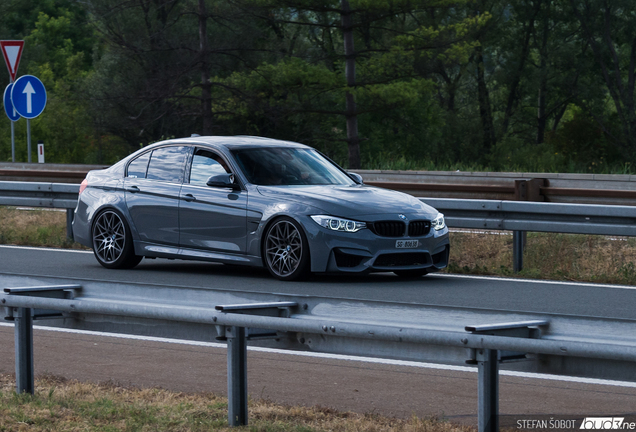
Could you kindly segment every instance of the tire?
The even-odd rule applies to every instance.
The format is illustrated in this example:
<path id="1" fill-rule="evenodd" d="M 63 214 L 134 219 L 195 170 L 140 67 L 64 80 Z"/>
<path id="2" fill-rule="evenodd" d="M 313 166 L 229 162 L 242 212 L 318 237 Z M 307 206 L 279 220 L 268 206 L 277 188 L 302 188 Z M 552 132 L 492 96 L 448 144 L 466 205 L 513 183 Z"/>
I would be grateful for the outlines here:
<path id="1" fill-rule="evenodd" d="M 124 218 L 116 211 L 112 209 L 101 211 L 96 217 L 92 229 L 92 235 L 93 251 L 97 260 L 103 267 L 111 269 L 129 269 L 134 267 L 141 261 L 143 257 L 134 255 L 134 248 L 129 227 Z"/>
<path id="2" fill-rule="evenodd" d="M 418 278 L 426 275 L 430 272 L 429 271 L 428 269 L 416 269 L 412 270 L 395 270 L 394 273 L 398 276 L 404 278 Z"/>
<path id="3" fill-rule="evenodd" d="M 286 281 L 301 280 L 307 277 L 309 273 L 309 246 L 304 232 L 300 224 L 291 218 L 287 217 L 281 217 L 273 222 L 268 228 L 266 232 L 263 244 L 263 261 L 270 274 L 279 280 Z"/>

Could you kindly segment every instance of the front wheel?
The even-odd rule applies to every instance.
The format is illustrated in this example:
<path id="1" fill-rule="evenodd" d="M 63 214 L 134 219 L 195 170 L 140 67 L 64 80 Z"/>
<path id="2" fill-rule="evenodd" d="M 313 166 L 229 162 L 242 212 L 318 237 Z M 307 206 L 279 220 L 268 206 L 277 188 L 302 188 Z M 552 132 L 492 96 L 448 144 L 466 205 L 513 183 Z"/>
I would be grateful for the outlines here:
<path id="1" fill-rule="evenodd" d="M 269 272 L 276 278 L 283 281 L 300 280 L 306 277 L 309 272 L 309 249 L 307 240 L 303 230 L 299 223 L 291 218 L 285 217 L 278 219 L 267 229 L 263 246 L 264 258 L 264 262 Z"/>
<path id="2" fill-rule="evenodd" d="M 98 262 L 104 267 L 114 269 L 128 269 L 136 266 L 141 261 L 142 257 L 134 255 L 134 248 L 129 228 L 123 217 L 117 212 L 113 210 L 106 210 L 98 214 L 93 225 L 92 234 L 93 251 Z"/>

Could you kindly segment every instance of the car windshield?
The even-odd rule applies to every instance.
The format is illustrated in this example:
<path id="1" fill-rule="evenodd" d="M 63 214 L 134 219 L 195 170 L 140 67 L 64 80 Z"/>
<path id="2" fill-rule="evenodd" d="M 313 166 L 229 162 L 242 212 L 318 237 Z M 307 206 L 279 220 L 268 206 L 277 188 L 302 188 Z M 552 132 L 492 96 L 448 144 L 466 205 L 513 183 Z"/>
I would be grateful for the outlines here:
<path id="1" fill-rule="evenodd" d="M 336 166 L 313 149 L 297 148 L 267 147 L 269 148 L 250 148 L 233 150 L 232 152 L 237 162 L 250 183 L 264 186 L 279 185 L 289 186 L 296 185 L 352 185 L 356 184 L 350 177 Z"/>

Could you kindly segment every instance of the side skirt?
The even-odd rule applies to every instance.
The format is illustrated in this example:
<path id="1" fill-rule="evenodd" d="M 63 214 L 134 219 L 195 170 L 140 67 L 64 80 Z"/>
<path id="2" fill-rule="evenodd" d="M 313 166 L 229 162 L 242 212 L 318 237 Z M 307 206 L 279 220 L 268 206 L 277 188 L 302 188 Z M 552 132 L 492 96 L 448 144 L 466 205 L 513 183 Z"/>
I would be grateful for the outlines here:
<path id="1" fill-rule="evenodd" d="M 216 262 L 228 264 L 263 267 L 261 257 L 249 255 L 225 253 L 216 251 L 197 250 L 181 248 L 173 246 L 160 245 L 144 242 L 134 241 L 135 254 L 147 257 L 175 259 L 204 261 L 211 262 Z"/>

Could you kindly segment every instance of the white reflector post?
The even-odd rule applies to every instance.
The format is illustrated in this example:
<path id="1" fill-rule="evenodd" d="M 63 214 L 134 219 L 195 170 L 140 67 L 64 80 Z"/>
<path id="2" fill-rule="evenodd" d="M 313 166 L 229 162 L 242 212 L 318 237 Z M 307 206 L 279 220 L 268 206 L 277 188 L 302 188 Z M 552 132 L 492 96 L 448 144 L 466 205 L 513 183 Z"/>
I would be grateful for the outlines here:
<path id="1" fill-rule="evenodd" d="M 44 150 L 44 145 L 42 141 L 41 141 L 37 143 L 38 162 L 39 163 L 45 163 Z"/>

